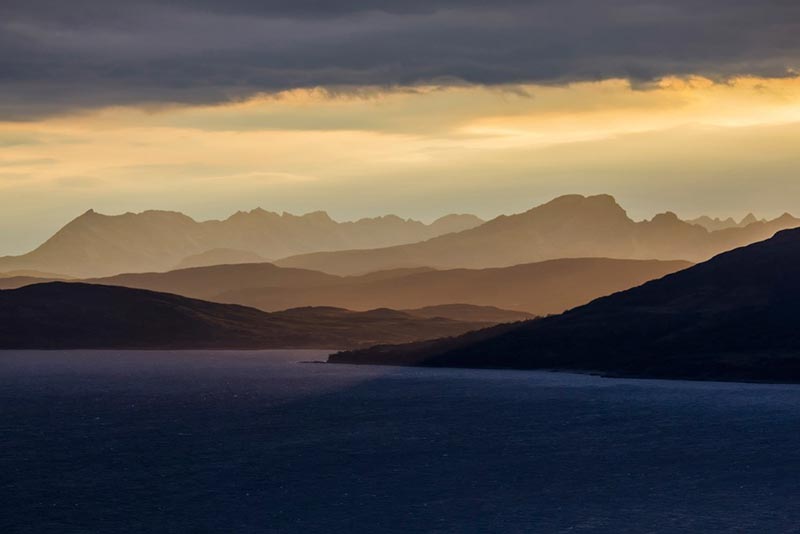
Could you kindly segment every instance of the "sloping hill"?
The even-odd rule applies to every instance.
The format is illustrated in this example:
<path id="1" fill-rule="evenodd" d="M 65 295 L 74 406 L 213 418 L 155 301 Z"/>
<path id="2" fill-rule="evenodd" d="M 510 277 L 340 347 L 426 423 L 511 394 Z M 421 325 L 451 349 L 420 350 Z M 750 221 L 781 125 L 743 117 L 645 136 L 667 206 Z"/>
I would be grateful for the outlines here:
<path id="1" fill-rule="evenodd" d="M 787 215 L 770 222 L 755 222 L 746 226 L 711 232 L 700 226 L 681 221 L 674 213 L 661 214 L 648 221 L 634 222 L 610 195 L 591 196 L 567 195 L 517 215 L 499 217 L 475 228 L 435 238 L 419 243 L 368 250 L 356 250 L 307 254 L 286 258 L 275 263 L 282 266 L 304 268 L 342 275 L 402 267 L 428 266 L 439 269 L 500 267 L 563 258 L 598 257 L 630 259 L 680 259 L 695 262 L 705 260 L 720 252 L 768 238 L 778 230 L 800 227 L 800 220 Z"/>
<path id="2" fill-rule="evenodd" d="M 56 281 L 62 281 L 59 279 L 42 278 L 30 276 L 12 276 L 14 277 L 0 278 L 0 290 L 13 289 L 41 283 Z"/>
<path id="3" fill-rule="evenodd" d="M 294 309 L 272 314 L 242 306 L 214 303 L 163 293 L 119 287 L 74 283 L 53 282 L 28 286 L 20 289 L 0 291 L 0 349 L 43 349 L 94 348 L 141 349 L 238 348 L 242 349 L 355 347 L 388 342 L 399 342 L 460 334 L 487 325 L 439 318 L 425 318 L 391 310 L 360 312 L 331 308 Z"/>
<path id="4" fill-rule="evenodd" d="M 119 286 L 171 293 L 189 297 L 212 300 L 223 291 L 239 291 L 246 294 L 255 288 L 266 287 L 279 287 L 291 291 L 336 284 L 342 281 L 340 277 L 319 272 L 302 269 L 282 268 L 269 263 L 221 265 L 176 270 L 163 273 L 140 273 L 122 274 L 111 277 L 83 280 L 89 283 Z M 294 304 L 271 309 L 275 310 L 301 306 L 305 304 Z"/>
<path id="5" fill-rule="evenodd" d="M 800 381 L 800 332 L 797 309 L 800 296 L 800 230 L 782 231 L 769 240 L 720 255 L 707 262 L 633 289 L 603 298 L 558 316 L 472 333 L 455 339 L 426 342 L 408 346 L 383 347 L 334 355 L 330 361 L 345 363 L 417 364 L 439 366 L 580 369 L 615 374 L 656 377 L 788 381 Z"/>
<path id="6" fill-rule="evenodd" d="M 253 252 L 226 248 L 216 248 L 199 253 L 190 255 L 184 258 L 173 267 L 175 270 L 218 265 L 229 265 L 247 263 L 261 263 L 266 262 L 265 258 Z"/>

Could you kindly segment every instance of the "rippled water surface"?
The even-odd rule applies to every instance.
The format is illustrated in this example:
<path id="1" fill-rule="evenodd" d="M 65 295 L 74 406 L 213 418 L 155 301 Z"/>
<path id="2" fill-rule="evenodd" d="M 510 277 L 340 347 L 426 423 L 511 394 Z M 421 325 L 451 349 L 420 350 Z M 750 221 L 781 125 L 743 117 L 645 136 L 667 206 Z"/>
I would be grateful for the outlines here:
<path id="1" fill-rule="evenodd" d="M 304 532 L 796 532 L 800 523 L 800 386 L 621 380 L 555 373 L 337 366 L 298 362 L 324 359 L 325 352 L 0 352 L 0 533 Z"/>

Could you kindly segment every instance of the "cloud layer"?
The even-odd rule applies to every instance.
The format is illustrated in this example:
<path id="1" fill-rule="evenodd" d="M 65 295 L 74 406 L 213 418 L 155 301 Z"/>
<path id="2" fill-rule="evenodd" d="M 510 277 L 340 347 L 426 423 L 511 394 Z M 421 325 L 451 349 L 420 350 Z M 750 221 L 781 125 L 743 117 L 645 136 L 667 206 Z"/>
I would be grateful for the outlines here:
<path id="1" fill-rule="evenodd" d="M 367 0 L 229 0 L 109 2 L 104 0 L 7 0 L 0 4 L 0 119 L 23 119 L 79 109 L 115 105 L 139 105 L 215 103 L 250 97 L 257 93 L 318 86 L 341 88 L 368 86 L 386 87 L 430 83 L 518 84 L 523 83 L 556 84 L 621 77 L 641 84 L 666 75 L 701 75 L 715 80 L 744 75 L 773 77 L 791 75 L 800 69 L 800 4 L 794 0 L 603 0 L 493 0 L 413 0 L 391 1 Z"/>

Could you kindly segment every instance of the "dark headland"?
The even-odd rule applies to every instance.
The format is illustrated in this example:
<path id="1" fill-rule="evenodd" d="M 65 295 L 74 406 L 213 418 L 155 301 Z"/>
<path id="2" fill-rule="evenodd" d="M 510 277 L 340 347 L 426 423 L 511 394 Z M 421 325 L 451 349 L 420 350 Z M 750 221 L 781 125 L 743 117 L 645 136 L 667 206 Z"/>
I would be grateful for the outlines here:
<path id="1" fill-rule="evenodd" d="M 331 307 L 305 307 L 270 313 L 239 305 L 215 303 L 171 294 L 130 288 L 80 283 L 50 282 L 0 292 L 0 349 L 325 349 L 366 346 L 382 343 L 398 343 L 464 333 L 491 324 L 480 320 L 461 321 L 443 317 L 430 317 L 386 309 L 357 312 Z"/>
<path id="2" fill-rule="evenodd" d="M 800 229 L 779 232 L 771 239 L 721 254 L 706 262 L 632 289 L 602 298 L 559 315 L 512 325 L 503 325 L 453 338 L 396 346 L 384 346 L 335 354 L 329 360 L 335 363 L 409 365 L 486 368 L 547 369 L 594 371 L 607 375 L 667 378 L 791 382 L 800 381 Z"/>

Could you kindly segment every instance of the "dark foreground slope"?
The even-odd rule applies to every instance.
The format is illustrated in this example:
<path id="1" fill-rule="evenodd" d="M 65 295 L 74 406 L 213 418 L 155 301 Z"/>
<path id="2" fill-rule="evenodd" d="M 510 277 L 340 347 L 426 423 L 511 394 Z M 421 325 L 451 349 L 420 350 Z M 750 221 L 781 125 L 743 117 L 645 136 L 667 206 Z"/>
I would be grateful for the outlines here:
<path id="1" fill-rule="evenodd" d="M 13 276 L 11 277 L 6 277 L 0 278 L 0 290 L 15 289 L 26 286 L 43 283 L 64 280 L 57 278 L 43 278 L 31 276 Z"/>
<path id="2" fill-rule="evenodd" d="M 414 364 L 442 366 L 594 370 L 609 374 L 658 377 L 786 381 L 800 381 L 800 230 L 787 230 L 766 241 L 720 255 L 707 262 L 633 289 L 604 298 L 554 317 L 472 333 L 458 338 L 433 341 L 407 346 L 382 347 L 333 355 L 330 361 L 345 363 Z"/>
<path id="3" fill-rule="evenodd" d="M 356 312 L 334 308 L 304 308 L 271 313 L 236 305 L 214 303 L 150 291 L 101 285 L 53 282 L 0 292 L 0 349 L 134 348 L 139 349 L 169 348 L 174 349 L 203 348 L 321 348 L 354 347 L 384 343 L 399 343 L 462 333 L 487 326 L 485 322 L 469 322 L 417 316 L 392 310 Z"/>

